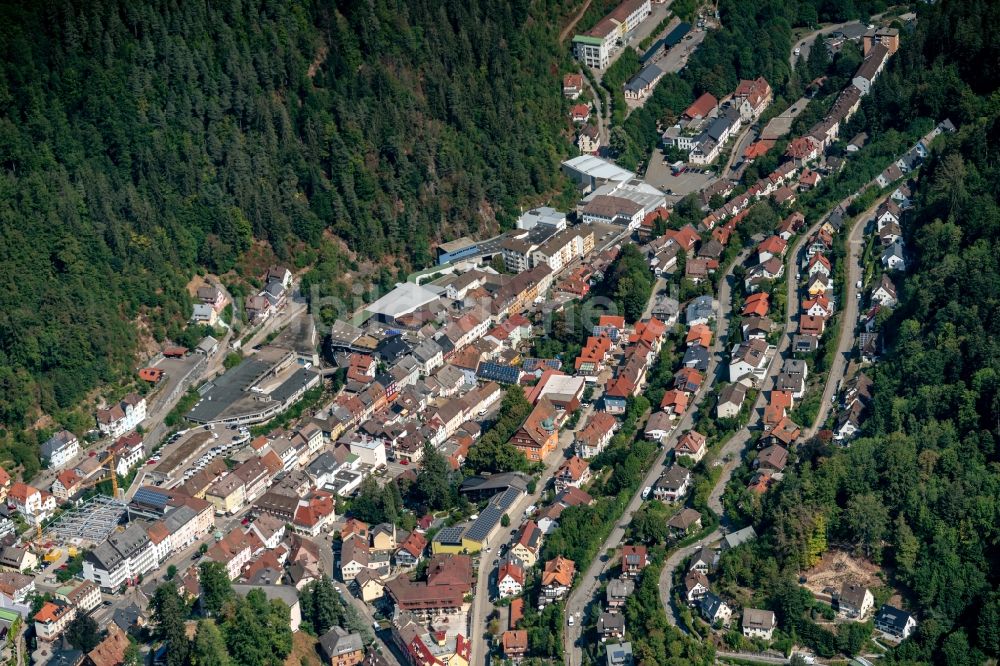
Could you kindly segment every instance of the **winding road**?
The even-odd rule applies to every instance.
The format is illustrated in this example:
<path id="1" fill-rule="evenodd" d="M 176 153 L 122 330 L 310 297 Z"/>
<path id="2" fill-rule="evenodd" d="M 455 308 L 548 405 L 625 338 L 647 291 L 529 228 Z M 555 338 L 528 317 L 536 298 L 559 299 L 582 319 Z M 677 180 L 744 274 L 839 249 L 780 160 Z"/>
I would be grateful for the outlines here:
<path id="1" fill-rule="evenodd" d="M 724 461 L 722 472 L 709 497 L 708 505 L 720 518 L 721 523 L 719 528 L 696 543 L 676 551 L 669 556 L 660 574 L 659 583 L 660 596 L 669 621 L 673 625 L 683 629 L 680 623 L 680 611 L 673 602 L 671 591 L 674 570 L 688 557 L 699 548 L 720 539 L 726 528 L 726 519 L 723 511 L 722 496 L 728 483 L 737 467 L 742 464 L 744 451 L 753 431 L 759 426 L 766 403 L 766 396 L 772 389 L 790 345 L 791 337 L 798 327 L 798 285 L 795 279 L 796 266 L 805 243 L 825 221 L 825 217 L 800 234 L 786 255 L 785 263 L 787 294 L 784 332 L 769 365 L 766 377 L 760 388 L 747 424 L 730 438 L 718 453 L 717 459 Z M 738 261 L 744 261 L 753 248 L 743 251 Z M 720 297 L 725 296 L 731 300 L 729 291 L 720 289 Z M 853 292 L 848 295 L 853 300 Z"/>
<path id="2" fill-rule="evenodd" d="M 621 545 L 634 512 L 642 505 L 642 490 L 648 486 L 652 486 L 662 473 L 666 458 L 680 434 L 689 430 L 705 396 L 709 393 L 720 370 L 726 348 L 724 343 L 732 314 L 729 281 L 738 262 L 734 262 L 720 282 L 718 314 L 716 321 L 715 339 L 705 381 L 692 401 L 688 410 L 671 433 L 650 469 L 626 508 L 621 520 L 597 552 L 602 554 Z M 611 565 L 612 561 L 605 562 L 598 556 L 586 570 L 567 600 L 565 610 L 566 616 L 582 617 L 583 611 L 592 600 L 600 584 L 600 577 Z M 577 621 L 572 627 L 566 625 L 563 637 L 565 663 L 570 666 L 579 666 L 582 662 L 582 651 L 579 645 L 582 630 L 581 622 Z M 650 300 L 656 299 L 655 290 Z"/>
<path id="3" fill-rule="evenodd" d="M 858 291 L 856 285 L 862 277 L 861 255 L 864 242 L 864 231 L 878 208 L 890 195 L 881 197 L 867 210 L 854 220 L 848 239 L 845 302 L 837 305 L 841 308 L 841 331 L 837 349 L 825 388 L 815 422 L 802 433 L 807 440 L 825 423 L 834 405 L 834 400 L 846 374 L 853 349 L 855 344 L 860 302 L 856 295 Z"/>

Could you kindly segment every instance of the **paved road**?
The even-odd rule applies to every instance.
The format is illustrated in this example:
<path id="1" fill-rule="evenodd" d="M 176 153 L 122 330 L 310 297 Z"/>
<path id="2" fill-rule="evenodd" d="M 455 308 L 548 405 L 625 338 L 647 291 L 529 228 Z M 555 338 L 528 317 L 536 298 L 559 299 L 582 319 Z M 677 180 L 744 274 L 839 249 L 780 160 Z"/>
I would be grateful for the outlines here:
<path id="1" fill-rule="evenodd" d="M 845 22 L 836 24 L 824 26 L 806 35 L 796 42 L 789 58 L 790 67 L 794 68 L 797 59 L 807 60 L 809 55 L 809 51 L 819 36 L 828 34 L 845 26 L 852 22 Z M 801 53 L 797 56 L 795 55 L 795 48 L 799 48 Z"/>
<path id="2" fill-rule="evenodd" d="M 867 223 L 874 215 L 877 208 L 888 196 L 878 199 L 873 205 L 855 220 L 848 239 L 847 267 L 844 303 L 838 304 L 841 309 L 842 320 L 840 337 L 837 349 L 821 401 L 815 422 L 804 431 L 804 438 L 810 438 L 824 424 L 833 406 L 833 402 L 841 385 L 848 367 L 855 343 L 860 301 L 857 297 L 858 290 L 856 284 L 862 277 L 861 258 L 864 234 Z"/>
<path id="3" fill-rule="evenodd" d="M 756 140 L 759 136 L 758 130 L 750 127 L 737 144 L 732 153 L 726 168 L 722 171 L 723 177 L 737 182 L 748 164 L 743 160 L 743 155 L 752 142 Z"/>
<path id="4" fill-rule="evenodd" d="M 661 571 L 658 583 L 661 601 L 667 611 L 667 618 L 670 624 L 687 633 L 686 629 L 681 622 L 680 610 L 673 600 L 672 590 L 673 572 L 679 567 L 682 562 L 700 548 L 712 544 L 723 537 L 722 529 L 717 529 L 697 542 L 683 548 L 674 551 L 667 559 Z"/>
<path id="5" fill-rule="evenodd" d="M 472 605 L 469 612 L 472 664 L 490 664 L 489 649 L 485 639 L 487 624 L 487 619 L 494 609 L 491 587 L 496 568 L 493 563 L 497 557 L 497 553 L 482 551 L 480 555 L 479 568 Z M 537 484 L 535 493 L 524 496 L 507 512 L 511 519 L 511 529 L 520 524 L 526 508 L 537 502 L 556 470 L 566 459 L 566 449 L 562 448 L 557 452 L 553 452 L 546 463 L 546 467 Z M 491 551 L 500 544 L 509 540 L 509 533 L 502 530 L 489 547 Z M 571 445 L 573 437 L 570 431 L 563 430 L 560 434 L 560 444 L 564 447 Z M 582 417 L 577 427 L 585 424 Z"/>
<path id="6" fill-rule="evenodd" d="M 796 329 L 798 301 L 795 295 L 797 285 L 794 280 L 796 259 L 803 245 L 821 224 L 822 219 L 797 238 L 786 257 L 786 275 L 788 286 L 788 295 L 785 320 L 785 332 L 769 365 L 766 377 L 761 386 L 747 425 L 731 437 L 719 452 L 718 459 L 723 460 L 723 470 L 708 499 L 709 507 L 719 515 L 723 529 L 717 530 L 697 543 L 672 554 L 663 567 L 659 581 L 661 601 L 668 611 L 667 616 L 671 624 L 679 627 L 679 609 L 675 608 L 672 600 L 671 589 L 673 573 L 683 560 L 702 545 L 711 543 L 721 537 L 726 523 L 721 498 L 734 471 L 742 462 L 743 450 L 750 439 L 752 430 L 756 429 L 762 417 L 766 396 L 773 387 L 775 379 L 781 368 L 783 355 L 787 350 L 790 343 L 790 336 Z M 720 288 L 720 298 L 726 297 L 727 303 L 731 303 L 730 290 Z M 753 248 L 742 252 L 738 261 L 744 261 Z M 722 282 L 728 287 L 728 279 Z"/>
<path id="7" fill-rule="evenodd" d="M 609 120 L 602 112 L 602 98 L 599 90 L 595 89 L 591 83 L 590 79 L 584 76 L 584 83 L 586 87 L 590 89 L 594 108 L 594 113 L 592 117 L 596 118 L 601 147 L 607 147 L 609 143 Z"/>
<path id="8" fill-rule="evenodd" d="M 728 281 L 735 263 L 720 282 L 720 296 L 726 296 L 725 300 L 720 300 L 711 358 L 705 381 L 686 412 L 665 442 L 662 449 L 625 510 L 622 518 L 598 551 L 600 555 L 620 545 L 634 513 L 642 505 L 642 490 L 648 486 L 652 486 L 662 473 L 667 454 L 674 446 L 679 435 L 690 428 L 705 396 L 709 393 L 721 368 L 722 358 L 725 351 L 724 342 L 732 313 Z M 599 556 L 590 565 L 566 601 L 566 616 L 573 615 L 580 619 L 586 606 L 592 601 L 600 582 L 600 576 L 610 567 L 611 562 L 603 562 Z M 564 655 L 568 666 L 579 666 L 582 662 L 582 651 L 579 645 L 582 630 L 581 621 L 576 621 L 573 627 L 566 626 L 564 633 Z"/>
<path id="9" fill-rule="evenodd" d="M 598 83 L 602 81 L 603 75 L 617 60 L 626 49 L 634 49 L 670 14 L 669 10 L 672 0 L 661 4 L 653 3 L 651 7 L 651 13 L 629 36 L 629 41 L 623 47 L 616 49 L 610 58 L 607 69 L 594 69 L 593 72 Z"/>
<path id="10" fill-rule="evenodd" d="M 352 606 L 373 630 L 376 646 L 384 656 L 393 655 L 397 663 L 406 663 L 400 659 L 403 657 L 392 641 L 385 641 L 381 634 L 392 633 L 387 631 L 375 632 L 373 626 L 375 622 L 371 606 L 350 592 L 347 585 L 342 582 L 334 582 L 334 586 L 344 603 Z M 330 535 L 325 534 L 312 540 L 318 547 L 321 570 L 333 581 L 338 581 L 339 579 L 334 570 L 334 557 Z"/>
<path id="11" fill-rule="evenodd" d="M 742 162 L 742 157 L 747 148 L 757 136 L 756 130 L 754 130 L 752 125 L 748 125 L 743 131 L 734 146 L 725 165 L 720 171 L 721 177 L 731 180 L 738 180 L 739 174 L 743 169 Z M 733 168 L 738 162 L 741 166 L 738 168 Z"/>

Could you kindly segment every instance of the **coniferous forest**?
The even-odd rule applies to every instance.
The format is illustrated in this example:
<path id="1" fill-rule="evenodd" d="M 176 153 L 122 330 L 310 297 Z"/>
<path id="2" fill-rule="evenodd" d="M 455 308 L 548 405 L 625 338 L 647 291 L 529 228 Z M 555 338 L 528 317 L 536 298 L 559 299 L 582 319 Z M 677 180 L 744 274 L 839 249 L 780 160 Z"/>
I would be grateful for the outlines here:
<path id="1" fill-rule="evenodd" d="M 0 260 L 6 287 L 0 296 L 0 424 L 16 431 L 39 412 L 52 413 L 76 403 L 92 388 L 127 373 L 141 333 L 158 340 L 175 336 L 191 310 L 184 286 L 196 270 L 253 274 L 240 261 L 254 243 L 265 240 L 274 260 L 302 267 L 325 236 L 340 238 L 357 257 L 404 268 L 428 263 L 432 242 L 498 226 L 510 217 L 521 199 L 553 190 L 559 159 L 569 152 L 558 80 L 557 18 L 564 2 L 449 0 L 150 2 L 60 0 L 46 3 L 4 3 L 0 10 Z"/>

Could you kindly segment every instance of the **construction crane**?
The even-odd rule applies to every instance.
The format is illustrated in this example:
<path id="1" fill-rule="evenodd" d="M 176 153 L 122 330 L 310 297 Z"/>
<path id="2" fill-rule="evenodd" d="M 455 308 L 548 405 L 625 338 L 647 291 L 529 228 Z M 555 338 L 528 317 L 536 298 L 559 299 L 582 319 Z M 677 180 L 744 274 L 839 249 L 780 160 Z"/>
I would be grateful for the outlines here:
<path id="1" fill-rule="evenodd" d="M 108 463 L 108 467 L 102 467 L 107 473 L 107 475 L 87 481 L 79 486 L 78 492 L 91 488 L 99 484 L 110 480 L 112 485 L 112 496 L 115 500 L 119 499 L 119 488 L 116 470 L 116 457 L 114 452 L 109 452 L 109 457 L 104 461 Z M 41 522 L 36 524 L 36 540 L 41 541 L 43 535 Z"/>
<path id="2" fill-rule="evenodd" d="M 106 481 L 110 480 L 112 485 L 112 496 L 115 500 L 119 499 L 119 489 L 116 470 L 116 457 L 114 452 L 109 452 L 109 455 L 104 462 L 108 463 L 108 467 L 102 467 L 108 474 L 100 478 L 95 478 L 80 485 L 79 490 L 84 490 L 95 486 Z"/>

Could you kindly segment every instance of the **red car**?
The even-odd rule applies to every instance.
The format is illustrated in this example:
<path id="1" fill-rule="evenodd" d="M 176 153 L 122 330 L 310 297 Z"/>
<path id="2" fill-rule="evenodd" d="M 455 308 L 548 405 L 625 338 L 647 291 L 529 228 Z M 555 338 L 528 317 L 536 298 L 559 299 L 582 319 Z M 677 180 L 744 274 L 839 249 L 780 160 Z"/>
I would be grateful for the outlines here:
<path id="1" fill-rule="evenodd" d="M 409 460 L 405 459 L 404 459 L 400 461 L 401 466 L 402 465 L 405 466 L 409 465 Z"/>

